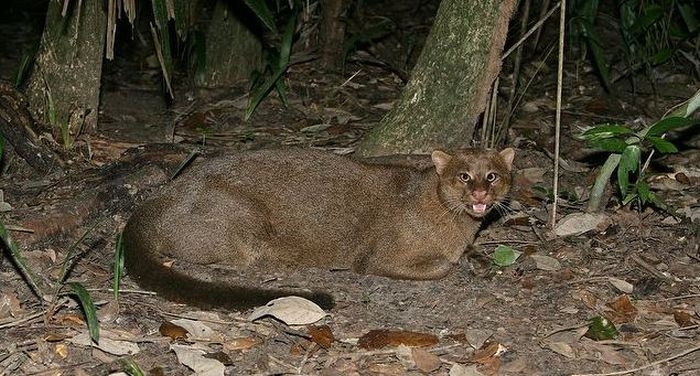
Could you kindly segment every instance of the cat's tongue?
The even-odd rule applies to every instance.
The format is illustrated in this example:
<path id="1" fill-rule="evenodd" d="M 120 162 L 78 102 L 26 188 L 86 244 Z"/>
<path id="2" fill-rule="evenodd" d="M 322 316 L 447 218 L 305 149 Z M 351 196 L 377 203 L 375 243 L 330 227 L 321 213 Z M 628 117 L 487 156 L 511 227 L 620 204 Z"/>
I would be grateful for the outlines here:
<path id="1" fill-rule="evenodd" d="M 473 204 L 473 208 L 472 206 L 474 212 L 480 214 L 484 213 L 486 210 L 486 204 Z"/>

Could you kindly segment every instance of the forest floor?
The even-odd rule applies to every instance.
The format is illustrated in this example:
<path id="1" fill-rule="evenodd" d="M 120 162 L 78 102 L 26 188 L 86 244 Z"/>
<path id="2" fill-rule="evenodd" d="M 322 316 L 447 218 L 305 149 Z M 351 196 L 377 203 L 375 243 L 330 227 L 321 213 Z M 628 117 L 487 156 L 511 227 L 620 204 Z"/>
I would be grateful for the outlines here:
<path id="1" fill-rule="evenodd" d="M 99 125 L 94 133 L 79 136 L 73 150 L 65 153 L 66 173 L 60 176 L 37 176 L 19 157 L 7 156 L 0 178 L 2 221 L 41 283 L 52 286 L 41 303 L 6 256 L 0 268 L 0 375 L 100 375 L 121 372 L 128 358 L 152 375 L 227 374 L 419 375 L 543 375 L 604 374 L 627 370 L 636 375 L 696 375 L 700 373 L 700 251 L 700 133 L 685 133 L 671 139 L 680 146 L 680 153 L 654 158 L 649 179 L 655 192 L 670 205 L 669 211 L 621 207 L 610 189 L 602 223 L 591 231 L 564 237 L 554 235 L 546 225 L 551 209 L 553 131 L 556 77 L 551 58 L 541 67 L 535 57 L 523 66 L 524 81 L 534 78 L 517 105 L 508 131 L 509 144 L 517 148 L 515 187 L 510 199 L 513 212 L 482 230 L 473 249 L 448 277 L 434 281 L 400 281 L 342 271 L 302 270 L 287 275 L 251 274 L 260 284 L 321 288 L 334 294 L 337 305 L 313 325 L 287 325 L 269 317 L 251 321 L 249 312 L 206 311 L 169 302 L 141 289 L 125 276 L 118 302 L 111 291 L 116 237 L 136 205 L 166 183 L 174 169 L 193 150 L 200 150 L 199 160 L 215 154 L 286 145 L 321 148 L 344 154 L 351 153 L 361 137 L 378 122 L 399 96 L 403 81 L 389 70 L 357 60 L 349 62 L 343 75 L 322 73 L 313 61 L 292 66 L 286 76 L 290 98 L 288 109 L 273 95 L 266 99 L 249 123 L 242 120 L 248 97 L 227 91 L 187 91 L 185 78 L 174 102 L 167 107 L 159 90 L 157 66 L 147 69 L 127 60 L 106 65 Z M 691 96 L 698 86 L 690 75 L 676 73 L 659 76 L 655 92 L 639 84 L 634 92 L 621 83 L 614 96 L 607 94 L 583 62 L 566 65 L 563 97 L 561 190 L 568 197 L 559 208 L 559 218 L 584 211 L 587 193 L 604 158 L 575 137 L 586 127 L 607 121 L 641 126 L 661 117 L 667 109 Z M 77 255 L 66 279 L 86 286 L 98 308 L 101 337 L 99 345 L 90 342 L 83 310 L 66 289 L 58 290 L 64 259 Z M 601 316 L 614 323 L 619 333 L 611 339 L 595 340 L 586 335 L 590 321 Z M 493 251 L 501 244 L 523 252 L 513 265 L 499 268 L 492 263 Z"/>

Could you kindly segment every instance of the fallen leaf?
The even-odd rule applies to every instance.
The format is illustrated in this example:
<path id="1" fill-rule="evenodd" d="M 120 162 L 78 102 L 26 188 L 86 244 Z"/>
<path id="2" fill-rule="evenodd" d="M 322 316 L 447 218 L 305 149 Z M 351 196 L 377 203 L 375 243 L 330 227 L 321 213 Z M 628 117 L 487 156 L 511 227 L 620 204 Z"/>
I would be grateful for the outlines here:
<path id="1" fill-rule="evenodd" d="M 393 347 L 403 345 L 412 347 L 417 346 L 429 346 L 439 343 L 438 339 L 435 335 L 431 334 L 408 331 L 400 330 L 371 330 L 360 338 L 358 342 L 358 347 L 365 349 L 372 350 L 390 346 Z"/>
<path id="2" fill-rule="evenodd" d="M 22 311 L 19 300 L 16 293 L 13 291 L 3 290 L 5 291 L 0 291 L 0 319 L 4 319 L 10 317 L 15 317 Z"/>
<path id="3" fill-rule="evenodd" d="M 497 342 L 487 342 L 480 348 L 473 353 L 470 358 L 470 361 L 485 364 L 490 363 L 490 358 L 498 357 L 507 351 L 506 347 Z"/>
<path id="4" fill-rule="evenodd" d="M 616 289 L 627 294 L 631 294 L 634 290 L 634 286 L 630 283 L 624 280 L 612 277 L 609 277 L 608 280 Z"/>
<path id="5" fill-rule="evenodd" d="M 515 262 L 522 253 L 522 252 L 516 250 L 511 247 L 502 245 L 498 245 L 494 251 L 493 256 L 493 263 L 498 266 L 503 267 L 509 266 L 515 263 Z"/>
<path id="6" fill-rule="evenodd" d="M 546 342 L 545 344 L 548 348 L 556 353 L 564 356 L 571 359 L 575 358 L 575 353 L 572 347 L 568 343 L 560 342 Z"/>
<path id="7" fill-rule="evenodd" d="M 609 307 L 613 309 L 614 316 L 613 318 L 616 322 L 621 323 L 629 322 L 633 321 L 637 315 L 638 311 L 634 306 L 630 300 L 628 294 L 624 294 L 619 297 L 613 301 L 606 304 Z"/>
<path id="8" fill-rule="evenodd" d="M 251 348 L 260 342 L 250 337 L 243 337 L 241 338 L 237 338 L 230 340 L 224 342 L 223 345 L 225 349 L 229 351 L 240 350 L 246 350 Z"/>
<path id="9" fill-rule="evenodd" d="M 165 321 L 160 325 L 159 329 L 159 333 L 163 336 L 171 338 L 173 340 L 183 340 L 187 338 L 188 332 L 186 329 L 181 326 L 171 323 L 173 322 Z"/>
<path id="10" fill-rule="evenodd" d="M 55 353 L 60 357 L 65 360 L 68 356 L 68 348 L 65 343 L 57 343 L 55 347 Z"/>
<path id="11" fill-rule="evenodd" d="M 490 331 L 478 329 L 468 329 L 464 332 L 467 341 L 472 348 L 476 350 L 483 347 L 487 340 L 492 337 L 492 332 Z"/>
<path id="12" fill-rule="evenodd" d="M 177 319 L 171 321 L 171 323 L 184 329 L 190 335 L 190 339 L 194 340 L 207 341 L 212 341 L 220 337 L 212 328 L 205 324 L 201 321 L 188 319 Z"/>
<path id="13" fill-rule="evenodd" d="M 611 222 L 609 217 L 604 214 L 580 213 L 573 213 L 566 216 L 560 220 L 554 229 L 554 233 L 558 236 L 562 237 L 576 235 L 580 235 L 589 231 L 596 229 L 600 231 L 604 230 Z"/>
<path id="14" fill-rule="evenodd" d="M 310 336 L 312 341 L 320 346 L 324 349 L 330 348 L 335 339 L 331 329 L 328 325 L 314 326 L 312 325 L 308 327 Z"/>
<path id="15" fill-rule="evenodd" d="M 609 320 L 600 316 L 597 316 L 592 319 L 585 336 L 592 339 L 597 341 L 602 340 L 609 340 L 614 338 L 618 333 L 616 328 L 614 324 Z"/>
<path id="16" fill-rule="evenodd" d="M 543 255 L 535 255 L 530 256 L 535 262 L 537 268 L 541 270 L 551 271 L 560 270 L 561 266 L 560 262 L 555 258 L 549 256 Z"/>
<path id="17" fill-rule="evenodd" d="M 692 317 L 688 312 L 683 311 L 679 310 L 675 310 L 673 313 L 674 319 L 679 326 L 682 327 L 688 327 L 695 324 L 694 323 Z"/>
<path id="18" fill-rule="evenodd" d="M 460 364 L 456 363 L 450 368 L 449 376 L 485 376 L 484 374 L 478 371 L 476 365 L 464 366 Z"/>
<path id="19" fill-rule="evenodd" d="M 411 353 L 413 361 L 417 369 L 425 373 L 429 373 L 438 369 L 442 364 L 442 362 L 439 357 L 421 348 L 412 348 Z"/>
<path id="20" fill-rule="evenodd" d="M 255 309 L 248 318 L 251 322 L 266 316 L 271 316 L 279 320 L 288 325 L 306 325 L 314 323 L 320 320 L 326 316 L 326 312 L 314 303 L 304 298 L 294 296 L 290 296 L 272 300 L 264 306 Z"/>
<path id="21" fill-rule="evenodd" d="M 225 367 L 224 364 L 217 360 L 205 357 L 206 351 L 198 345 L 189 345 L 171 344 L 170 347 L 175 353 L 180 363 L 188 367 L 194 371 L 197 376 L 224 376 Z"/>
<path id="22" fill-rule="evenodd" d="M 406 370 L 404 366 L 399 363 L 383 364 L 385 363 L 374 363 L 367 366 L 367 371 L 369 374 L 384 375 L 393 376 L 391 375 L 400 376 L 406 374 Z"/>
<path id="23" fill-rule="evenodd" d="M 119 340 L 115 340 L 101 336 L 98 343 L 93 342 L 88 332 L 84 331 L 78 335 L 68 340 L 68 342 L 78 345 L 89 347 L 93 346 L 107 353 L 118 356 L 134 354 L 138 353 L 140 350 L 137 344 L 133 342 Z"/>

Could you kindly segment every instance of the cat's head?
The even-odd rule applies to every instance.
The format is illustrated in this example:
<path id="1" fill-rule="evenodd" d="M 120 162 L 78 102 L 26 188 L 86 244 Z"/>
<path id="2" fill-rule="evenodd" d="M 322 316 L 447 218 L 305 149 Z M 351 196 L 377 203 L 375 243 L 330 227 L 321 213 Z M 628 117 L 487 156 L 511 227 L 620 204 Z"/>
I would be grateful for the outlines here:
<path id="1" fill-rule="evenodd" d="M 466 213 L 475 218 L 483 217 L 499 202 L 505 198 L 511 186 L 512 179 L 511 172 L 515 151 L 511 148 L 507 148 L 500 151 L 481 149 L 468 149 L 460 150 L 452 154 L 437 150 L 432 153 L 431 157 L 439 177 L 439 194 L 443 203 L 450 211 L 461 214 Z"/>

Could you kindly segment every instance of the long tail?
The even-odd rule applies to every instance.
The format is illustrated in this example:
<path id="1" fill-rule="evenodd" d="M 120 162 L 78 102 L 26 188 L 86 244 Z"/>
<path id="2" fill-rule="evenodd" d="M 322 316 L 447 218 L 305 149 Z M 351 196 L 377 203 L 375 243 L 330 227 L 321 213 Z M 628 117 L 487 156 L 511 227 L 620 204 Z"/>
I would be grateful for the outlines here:
<path id="1" fill-rule="evenodd" d="M 269 289 L 231 285 L 201 280 L 163 265 L 149 250 L 143 250 L 137 236 L 132 238 L 128 225 L 123 234 L 125 263 L 130 277 L 134 278 L 141 287 L 154 291 L 164 298 L 180 303 L 185 303 L 206 309 L 216 307 L 234 310 L 245 310 L 258 306 L 264 305 L 271 300 L 281 297 L 293 295 L 309 299 L 324 309 L 331 309 L 334 305 L 334 298 L 326 292 L 306 292 L 298 290 Z"/>

